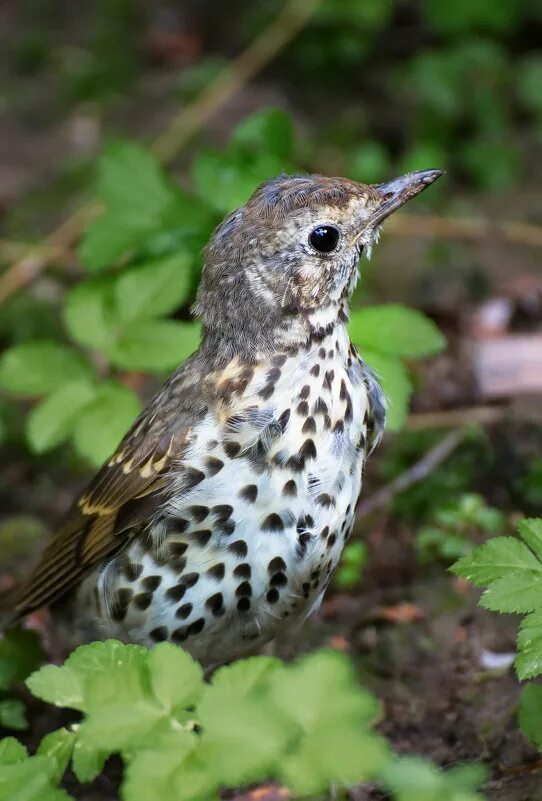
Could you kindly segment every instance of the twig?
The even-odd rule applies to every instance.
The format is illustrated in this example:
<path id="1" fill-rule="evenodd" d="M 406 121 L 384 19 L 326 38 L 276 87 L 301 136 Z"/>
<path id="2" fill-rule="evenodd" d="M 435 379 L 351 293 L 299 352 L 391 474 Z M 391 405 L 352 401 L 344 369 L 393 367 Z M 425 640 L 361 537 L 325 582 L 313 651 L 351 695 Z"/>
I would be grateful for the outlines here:
<path id="1" fill-rule="evenodd" d="M 289 43 L 308 21 L 321 0 L 287 0 L 280 12 L 264 31 L 249 44 L 245 51 L 222 70 L 211 84 L 189 105 L 179 113 L 152 145 L 153 152 L 165 163 L 171 161 L 181 150 L 192 136 L 238 91 L 252 79 Z M 73 247 L 87 223 L 95 217 L 101 207 L 96 203 L 89 203 L 71 215 L 40 244 L 33 248 L 11 265 L 0 279 L 0 305 L 9 297 L 32 281 L 51 263 Z"/>
<path id="2" fill-rule="evenodd" d="M 359 504 L 357 511 L 357 517 L 362 517 L 378 509 L 386 507 L 394 497 L 425 478 L 440 464 L 448 458 L 464 439 L 467 432 L 466 427 L 452 431 L 447 435 L 436 445 L 425 453 L 423 457 L 406 471 L 376 493 Z"/>
<path id="3" fill-rule="evenodd" d="M 533 224 L 514 221 L 496 221 L 480 218 L 444 217 L 436 215 L 423 215 L 409 214 L 390 217 L 386 227 L 387 232 L 397 236 L 411 236 L 432 237 L 442 239 L 459 239 L 475 241 L 492 238 L 496 240 L 525 246 L 542 247 L 542 226 Z"/>
<path id="4" fill-rule="evenodd" d="M 497 406 L 481 406 L 439 411 L 416 413 L 410 414 L 406 423 L 406 428 L 413 430 L 422 430 L 472 425 L 488 425 L 502 420 L 509 412 L 509 408 L 506 404 Z"/>

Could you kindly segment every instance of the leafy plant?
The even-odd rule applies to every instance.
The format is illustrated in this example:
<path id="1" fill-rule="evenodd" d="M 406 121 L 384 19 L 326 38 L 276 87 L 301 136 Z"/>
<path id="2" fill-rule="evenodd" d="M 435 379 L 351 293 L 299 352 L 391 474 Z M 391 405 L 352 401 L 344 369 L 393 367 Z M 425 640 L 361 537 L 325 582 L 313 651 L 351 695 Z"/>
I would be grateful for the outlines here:
<path id="1" fill-rule="evenodd" d="M 254 657 L 217 670 L 209 683 L 204 682 L 201 668 L 184 650 L 165 642 L 150 650 L 110 640 L 79 647 L 61 667 L 46 665 L 26 681 L 31 692 L 43 701 L 82 712 L 82 722 L 47 735 L 33 757 L 12 737 L 0 741 L 0 800 L 20 798 L 26 801 L 59 801 L 70 797 L 57 786 L 69 764 L 80 782 L 88 782 L 100 773 L 109 754 L 121 753 L 125 768 L 121 791 L 124 801 L 178 801 L 217 798 L 219 789 L 273 778 L 287 785 L 295 797 L 315 796 L 335 785 L 348 785 L 375 778 L 391 789 L 398 801 L 408 801 L 424 786 L 427 800 L 475 801 L 474 788 L 483 777 L 478 769 L 441 773 L 423 760 L 395 759 L 386 741 L 371 729 L 379 711 L 377 701 L 357 684 L 348 658 L 337 652 L 317 652 L 287 665 L 269 657 Z"/>
<path id="2" fill-rule="evenodd" d="M 198 283 L 201 266 L 198 253 L 221 216 L 243 202 L 262 180 L 294 167 L 294 138 L 291 120 L 281 110 L 269 109 L 246 118 L 236 129 L 223 153 L 207 151 L 197 154 L 192 165 L 193 193 L 181 189 L 163 170 L 153 155 L 142 146 L 129 142 L 115 142 L 107 149 L 98 164 L 97 193 L 104 211 L 87 226 L 78 254 L 89 276 L 65 292 L 61 311 L 64 333 L 57 339 L 37 339 L 32 328 L 29 340 L 18 341 L 7 349 L 0 360 L 0 388 L 16 397 L 39 399 L 26 418 L 26 439 L 34 453 L 45 453 L 69 440 L 82 457 L 97 466 L 109 455 L 142 406 L 131 386 L 130 372 L 164 373 L 173 369 L 198 347 L 200 329 L 187 315 Z M 406 416 L 411 385 L 403 359 L 419 357 L 439 351 L 445 342 L 435 325 L 420 313 L 397 305 L 360 309 L 353 313 L 351 332 L 368 362 L 378 373 L 391 400 L 389 424 L 392 429 L 400 427 Z"/>
<path id="3" fill-rule="evenodd" d="M 473 493 L 465 493 L 452 503 L 436 508 L 429 525 L 424 526 L 417 532 L 415 542 L 419 558 L 423 562 L 429 562 L 436 558 L 449 562 L 455 560 L 471 551 L 475 544 L 476 537 L 495 533 L 506 526 L 505 516 L 497 509 L 488 506 L 480 495 Z"/>
<path id="4" fill-rule="evenodd" d="M 515 662 L 516 671 L 520 681 L 542 675 L 542 518 L 521 520 L 518 526 L 518 537 L 496 537 L 463 557 L 451 567 L 453 572 L 467 579 L 476 586 L 485 588 L 480 600 L 480 605 L 487 609 L 503 613 L 517 613 L 527 615 L 521 622 L 517 640 L 518 652 Z M 519 716 L 521 728 L 536 746 L 542 748 L 542 686 L 531 684 L 522 689 Z"/>
<path id="5" fill-rule="evenodd" d="M 11 693 L 13 687 L 27 678 L 32 671 L 36 669 L 42 660 L 43 655 L 38 638 L 32 631 L 24 630 L 13 630 L 4 636 L 0 641 L 0 726 L 10 729 L 19 730 L 27 728 L 25 710 L 23 702 Z"/>

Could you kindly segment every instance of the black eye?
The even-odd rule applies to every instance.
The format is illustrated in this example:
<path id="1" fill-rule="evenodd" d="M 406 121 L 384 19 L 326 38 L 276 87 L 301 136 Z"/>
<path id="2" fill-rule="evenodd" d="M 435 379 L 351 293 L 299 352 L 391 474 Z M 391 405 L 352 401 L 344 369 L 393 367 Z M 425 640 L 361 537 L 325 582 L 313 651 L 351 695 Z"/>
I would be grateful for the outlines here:
<path id="1" fill-rule="evenodd" d="M 324 253 L 331 253 L 336 247 L 339 240 L 339 232 L 334 226 L 322 225 L 314 229 L 309 236 L 309 241 L 312 247 L 319 252 Z"/>

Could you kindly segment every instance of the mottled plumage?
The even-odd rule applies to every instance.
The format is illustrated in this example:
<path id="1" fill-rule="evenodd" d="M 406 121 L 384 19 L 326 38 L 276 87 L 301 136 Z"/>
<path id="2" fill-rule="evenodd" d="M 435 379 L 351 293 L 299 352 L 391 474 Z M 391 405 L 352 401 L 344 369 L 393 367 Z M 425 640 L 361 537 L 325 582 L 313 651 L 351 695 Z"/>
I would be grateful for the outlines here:
<path id="1" fill-rule="evenodd" d="M 351 344 L 346 329 L 349 299 L 357 278 L 357 263 L 362 250 L 370 250 L 383 218 L 438 177 L 439 171 L 424 171 L 383 185 L 366 186 L 345 180 L 318 176 L 283 177 L 264 183 L 246 204 L 220 224 L 205 252 L 203 275 L 195 309 L 203 324 L 201 348 L 170 377 L 77 502 L 67 522 L 45 550 L 35 570 L 15 601 L 16 617 L 50 602 L 88 638 L 109 636 L 149 644 L 167 639 L 183 645 L 204 663 L 215 663 L 246 654 L 275 636 L 283 627 L 306 617 L 320 602 L 351 530 L 365 456 L 382 435 L 386 408 L 380 386 Z"/>

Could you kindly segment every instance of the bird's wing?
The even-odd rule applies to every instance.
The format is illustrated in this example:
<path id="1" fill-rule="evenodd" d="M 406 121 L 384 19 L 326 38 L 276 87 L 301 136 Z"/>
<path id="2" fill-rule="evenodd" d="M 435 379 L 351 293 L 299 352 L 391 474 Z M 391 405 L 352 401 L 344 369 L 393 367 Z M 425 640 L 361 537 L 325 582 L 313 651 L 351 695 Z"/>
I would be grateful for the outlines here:
<path id="1" fill-rule="evenodd" d="M 95 565 L 125 547 L 139 525 L 148 521 L 163 502 L 168 473 L 174 462 L 178 462 L 191 438 L 194 423 L 201 417 L 206 408 L 198 396 L 198 382 L 174 375 L 136 421 L 108 462 L 101 468 L 74 506 L 66 522 L 45 549 L 35 569 L 17 594 L 12 604 L 14 617 L 18 618 L 60 597 L 76 584 Z"/>

